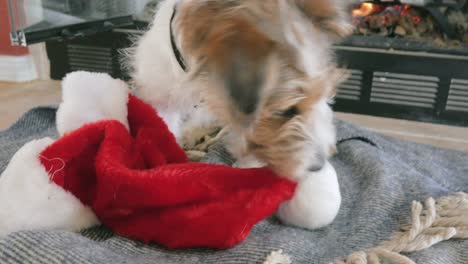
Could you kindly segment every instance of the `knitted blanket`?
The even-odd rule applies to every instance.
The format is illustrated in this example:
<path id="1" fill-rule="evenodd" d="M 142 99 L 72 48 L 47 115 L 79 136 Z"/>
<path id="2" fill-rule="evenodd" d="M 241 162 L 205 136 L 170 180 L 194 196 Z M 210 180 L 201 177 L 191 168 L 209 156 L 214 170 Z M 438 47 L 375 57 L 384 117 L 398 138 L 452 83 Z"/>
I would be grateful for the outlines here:
<path id="1" fill-rule="evenodd" d="M 79 233 L 59 231 L 28 231 L 16 233 L 0 239 L 0 263 L 186 263 L 329 263 L 338 258 L 344 258 L 357 251 L 358 259 L 367 253 L 371 256 L 383 251 L 366 251 L 388 240 L 403 227 L 417 220 L 424 224 L 431 215 L 430 210 L 421 212 L 422 208 L 411 201 L 423 201 L 430 197 L 439 198 L 459 192 L 468 192 L 468 154 L 400 141 L 371 133 L 344 122 L 337 121 L 338 137 L 338 153 L 331 161 L 338 174 L 343 200 L 340 213 L 332 224 L 320 230 L 309 231 L 282 225 L 273 217 L 257 224 L 246 241 L 234 248 L 223 251 L 200 249 L 169 251 L 155 244 L 146 244 L 117 236 L 104 227 L 93 228 Z M 48 136 L 57 137 L 55 126 L 55 107 L 42 107 L 31 110 L 9 129 L 0 133 L 0 173 L 4 169 L 15 152 L 28 141 Z M 454 228 L 447 228 L 439 240 L 452 239 L 438 243 L 427 249 L 422 246 L 408 245 L 397 250 L 416 263 L 468 263 L 468 240 L 455 239 L 464 237 L 460 231 L 458 237 Z M 229 156 L 217 146 L 204 160 L 218 162 L 229 162 Z M 418 228 L 413 226 L 410 236 L 417 240 L 429 235 L 419 236 L 415 233 Z M 421 220 L 414 212 L 423 214 Z M 432 207 L 430 201 L 425 206 Z"/>

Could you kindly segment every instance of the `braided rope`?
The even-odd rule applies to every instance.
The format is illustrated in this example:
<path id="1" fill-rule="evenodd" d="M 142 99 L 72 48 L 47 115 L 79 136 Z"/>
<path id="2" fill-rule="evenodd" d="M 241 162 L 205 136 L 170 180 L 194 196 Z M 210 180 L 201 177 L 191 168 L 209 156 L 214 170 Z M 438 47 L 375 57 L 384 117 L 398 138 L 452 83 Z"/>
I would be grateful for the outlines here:
<path id="1" fill-rule="evenodd" d="M 390 263 L 399 264 L 415 264 L 415 262 L 401 254 L 424 250 L 440 242 L 454 238 L 464 239 L 468 238 L 468 194 L 464 193 L 456 193 L 456 194 L 438 199 L 437 202 L 432 198 L 427 199 L 424 204 L 414 201 L 412 205 L 412 210 L 411 224 L 395 234 L 391 240 L 387 241 L 376 247 L 366 250 L 353 253 L 344 260 L 336 260 L 333 264 L 380 264 L 382 259 Z"/>
<path id="2" fill-rule="evenodd" d="M 462 239 L 468 238 L 468 194 L 464 193 L 457 193 L 453 195 L 440 198 L 436 201 L 432 198 L 427 199 L 424 204 L 414 201 L 412 204 L 411 224 L 402 228 L 402 231 L 396 233 L 391 240 L 387 241 L 376 247 L 366 250 L 358 251 L 348 256 L 345 260 L 337 259 L 332 264 L 379 264 L 386 259 L 386 263 L 401 264 L 416 264 L 413 260 L 401 254 L 424 250 L 440 242 L 455 238 Z M 278 251 L 273 251 L 267 258 L 263 264 L 288 264 L 292 263 L 290 257 L 280 250 Z"/>
<path id="3" fill-rule="evenodd" d="M 211 133 L 208 134 L 203 136 L 203 138 L 199 139 L 199 142 L 194 146 L 184 149 L 190 161 L 197 162 L 201 161 L 206 155 L 209 150 L 209 148 L 219 141 L 227 134 L 227 130 L 228 129 L 225 128 L 221 129 L 217 129 Z"/>

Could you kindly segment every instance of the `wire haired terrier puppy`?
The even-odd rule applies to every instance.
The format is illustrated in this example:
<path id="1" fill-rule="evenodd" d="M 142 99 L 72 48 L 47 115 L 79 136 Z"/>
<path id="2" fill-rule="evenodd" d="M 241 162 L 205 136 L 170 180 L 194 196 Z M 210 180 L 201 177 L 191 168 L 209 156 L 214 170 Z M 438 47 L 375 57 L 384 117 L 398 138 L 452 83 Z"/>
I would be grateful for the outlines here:
<path id="1" fill-rule="evenodd" d="M 335 93 L 335 88 L 346 75 L 336 67 L 332 50 L 332 44 L 352 32 L 341 0 L 166 0 L 161 2 L 151 27 L 138 41 L 130 56 L 137 95 L 155 107 L 181 144 L 191 145 L 200 134 L 196 132 L 215 125 L 228 126 L 227 146 L 241 167 L 254 166 L 253 162 L 267 165 L 280 175 L 294 179 L 299 179 L 311 171 L 319 171 L 335 149 L 335 132 L 332 112 L 329 103 Z"/>

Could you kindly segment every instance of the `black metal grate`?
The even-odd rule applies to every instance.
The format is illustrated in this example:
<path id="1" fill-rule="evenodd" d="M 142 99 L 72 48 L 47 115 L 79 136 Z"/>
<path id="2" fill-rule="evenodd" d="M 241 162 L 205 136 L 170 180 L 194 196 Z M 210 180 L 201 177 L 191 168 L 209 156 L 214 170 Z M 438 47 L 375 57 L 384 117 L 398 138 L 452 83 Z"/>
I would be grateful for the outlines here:
<path id="1" fill-rule="evenodd" d="M 460 79 L 452 79 L 451 82 L 449 96 L 447 101 L 446 110 L 453 111 L 457 111 L 468 112 L 468 80 Z"/>
<path id="2" fill-rule="evenodd" d="M 391 73 L 387 72 L 374 72 L 372 82 L 371 102 L 383 103 L 395 105 L 410 106 L 426 108 L 434 108 L 436 102 L 439 79 L 438 77 Z"/>
<path id="3" fill-rule="evenodd" d="M 360 48 L 346 45 L 335 46 L 339 65 L 351 70 L 351 77 L 340 86 L 333 107 L 337 111 L 405 119 L 446 124 L 468 126 L 468 60 L 468 53 L 462 55 L 422 52 Z M 119 59 L 119 50 L 130 47 L 135 30 L 127 32 L 123 30 L 119 31 L 100 33 L 94 36 L 64 41 L 47 41 L 47 50 L 51 63 L 51 78 L 60 80 L 70 71 L 83 70 L 105 72 L 109 73 L 115 78 L 129 79 L 128 72 L 122 68 Z"/>
<path id="4" fill-rule="evenodd" d="M 112 50 L 111 48 L 69 44 L 67 47 L 67 55 L 69 59 L 69 63 L 71 71 L 76 71 L 81 70 L 95 72 L 105 72 L 110 74 L 113 72 L 112 63 Z"/>
<path id="5" fill-rule="evenodd" d="M 363 76 L 363 72 L 359 70 L 350 70 L 351 76 L 343 83 L 339 86 L 337 95 L 336 96 L 337 99 L 343 99 L 348 100 L 359 101 L 361 97 L 361 92 Z"/>

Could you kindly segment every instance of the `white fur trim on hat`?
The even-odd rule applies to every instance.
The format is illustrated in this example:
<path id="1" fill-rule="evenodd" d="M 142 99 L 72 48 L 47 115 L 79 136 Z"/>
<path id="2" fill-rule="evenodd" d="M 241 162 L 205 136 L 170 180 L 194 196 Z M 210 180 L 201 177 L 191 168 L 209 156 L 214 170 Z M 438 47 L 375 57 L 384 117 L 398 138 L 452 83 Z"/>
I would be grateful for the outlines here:
<path id="1" fill-rule="evenodd" d="M 127 107 L 129 90 L 127 84 L 123 81 L 118 79 L 114 79 L 106 73 L 95 73 L 80 71 L 69 73 L 63 80 L 62 85 L 63 99 L 58 110 L 56 119 L 58 132 L 62 135 L 77 129 L 86 124 L 102 120 L 116 120 L 122 123 L 128 128 L 127 113 L 128 115 Z"/>
<path id="2" fill-rule="evenodd" d="M 6 169 L 0 176 L 0 237 L 17 231 L 30 230 L 58 229 L 72 231 L 78 231 L 99 224 L 99 222 L 90 208 L 82 204 L 77 198 L 54 183 L 50 181 L 49 175 L 41 163 L 38 157 L 43 150 L 53 142 L 49 137 L 44 139 L 32 141 L 21 148 L 14 156 Z"/>

